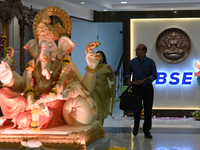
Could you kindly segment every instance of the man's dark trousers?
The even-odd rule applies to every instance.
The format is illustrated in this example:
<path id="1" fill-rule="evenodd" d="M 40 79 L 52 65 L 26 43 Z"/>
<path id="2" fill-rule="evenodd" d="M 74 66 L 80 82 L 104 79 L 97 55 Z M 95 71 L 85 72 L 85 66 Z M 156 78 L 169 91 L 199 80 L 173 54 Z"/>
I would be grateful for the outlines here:
<path id="1" fill-rule="evenodd" d="M 144 86 L 140 85 L 137 86 L 137 92 L 140 94 L 141 98 L 139 103 L 139 107 L 140 107 L 139 111 L 135 111 L 134 114 L 134 129 L 139 129 L 140 119 L 140 117 L 142 109 L 144 106 L 144 117 L 143 132 L 146 134 L 148 134 L 151 129 L 152 125 L 152 108 L 153 104 L 154 92 L 153 85 L 150 83 Z M 143 103 L 143 107 L 142 106 L 142 101 Z"/>

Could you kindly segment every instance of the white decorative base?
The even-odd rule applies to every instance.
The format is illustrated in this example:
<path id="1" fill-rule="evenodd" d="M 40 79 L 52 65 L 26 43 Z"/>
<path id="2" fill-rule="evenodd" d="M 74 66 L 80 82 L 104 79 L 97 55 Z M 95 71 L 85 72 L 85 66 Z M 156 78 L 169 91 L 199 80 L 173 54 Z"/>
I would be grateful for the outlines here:
<path id="1" fill-rule="evenodd" d="M 91 124 L 86 126 L 72 126 L 66 125 L 58 127 L 40 130 L 38 133 L 33 133 L 32 131 L 28 130 L 20 130 L 14 129 L 1 131 L 0 140 L 0 144 L 2 148 L 17 148 L 21 145 L 21 141 L 34 139 L 40 141 L 45 148 L 67 149 L 73 149 L 86 150 L 88 146 L 95 148 L 94 150 L 99 150 L 94 147 L 102 147 L 101 142 L 105 143 L 104 147 L 108 146 L 109 142 L 105 135 L 104 131 L 100 124 L 96 121 Z M 100 139 L 100 145 L 96 144 L 93 146 L 92 144 Z"/>

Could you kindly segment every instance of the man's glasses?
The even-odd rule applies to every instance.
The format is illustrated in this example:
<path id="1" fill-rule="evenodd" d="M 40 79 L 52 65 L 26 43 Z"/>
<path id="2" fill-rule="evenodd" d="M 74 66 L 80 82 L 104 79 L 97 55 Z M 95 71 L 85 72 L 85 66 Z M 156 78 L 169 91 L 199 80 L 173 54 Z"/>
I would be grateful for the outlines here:
<path id="1" fill-rule="evenodd" d="M 136 48 L 135 51 L 139 51 L 144 49 L 140 49 Z"/>

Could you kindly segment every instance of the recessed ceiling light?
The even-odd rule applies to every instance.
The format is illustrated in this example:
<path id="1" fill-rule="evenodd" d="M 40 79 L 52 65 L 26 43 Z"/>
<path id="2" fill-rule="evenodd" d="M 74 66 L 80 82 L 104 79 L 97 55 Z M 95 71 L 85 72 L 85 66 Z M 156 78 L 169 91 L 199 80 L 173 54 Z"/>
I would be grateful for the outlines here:
<path id="1" fill-rule="evenodd" d="M 123 4 L 128 3 L 125 1 L 120 2 Z"/>
<path id="2" fill-rule="evenodd" d="M 173 8 L 170 9 L 173 10 Z"/>
<path id="3" fill-rule="evenodd" d="M 105 8 L 103 11 L 107 11 Z"/>
<path id="4" fill-rule="evenodd" d="M 84 3 L 86 2 L 81 2 L 82 5 L 86 4 Z"/>

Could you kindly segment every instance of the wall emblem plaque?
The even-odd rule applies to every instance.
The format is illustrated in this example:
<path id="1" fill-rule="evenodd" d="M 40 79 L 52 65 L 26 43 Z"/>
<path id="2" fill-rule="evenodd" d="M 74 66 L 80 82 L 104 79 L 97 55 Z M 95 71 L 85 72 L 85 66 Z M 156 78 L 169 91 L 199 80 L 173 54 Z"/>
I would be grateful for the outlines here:
<path id="1" fill-rule="evenodd" d="M 156 41 L 156 52 L 160 59 L 167 63 L 174 64 L 179 63 L 183 61 L 187 58 L 190 53 L 192 49 L 192 44 L 190 38 L 186 32 L 181 29 L 177 28 L 168 28 L 160 33 L 157 38 Z"/>

